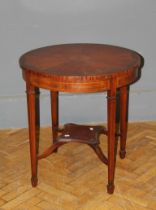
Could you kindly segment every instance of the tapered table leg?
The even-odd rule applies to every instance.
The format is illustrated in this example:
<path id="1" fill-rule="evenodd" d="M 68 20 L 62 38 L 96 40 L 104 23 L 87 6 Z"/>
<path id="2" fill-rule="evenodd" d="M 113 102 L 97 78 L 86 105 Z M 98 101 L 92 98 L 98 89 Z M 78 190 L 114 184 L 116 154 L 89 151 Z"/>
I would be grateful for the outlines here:
<path id="1" fill-rule="evenodd" d="M 127 130 L 127 116 L 128 96 L 127 86 L 125 86 L 120 88 L 120 156 L 122 159 L 125 158 L 126 152 L 126 146 Z"/>
<path id="2" fill-rule="evenodd" d="M 58 133 L 58 92 L 50 92 L 51 96 L 51 107 L 52 123 L 52 129 L 53 143 L 57 142 L 56 141 L 56 140 Z"/>
<path id="3" fill-rule="evenodd" d="M 31 170 L 32 174 L 31 181 L 33 187 L 35 187 L 37 184 L 38 179 L 37 178 L 37 150 L 36 133 L 36 109 L 35 105 L 36 97 L 36 88 L 31 85 L 27 84 L 26 86 L 27 100 L 28 116 L 29 130 L 29 139 L 30 147 L 31 165 Z"/>
<path id="4" fill-rule="evenodd" d="M 115 164 L 115 157 L 116 153 L 115 148 L 116 148 L 115 144 L 115 140 L 116 124 L 116 89 L 114 88 L 107 92 L 107 106 L 108 112 L 107 110 L 108 118 L 108 153 L 108 180 L 107 191 L 110 195 L 111 194 L 114 192 L 114 182 Z"/>

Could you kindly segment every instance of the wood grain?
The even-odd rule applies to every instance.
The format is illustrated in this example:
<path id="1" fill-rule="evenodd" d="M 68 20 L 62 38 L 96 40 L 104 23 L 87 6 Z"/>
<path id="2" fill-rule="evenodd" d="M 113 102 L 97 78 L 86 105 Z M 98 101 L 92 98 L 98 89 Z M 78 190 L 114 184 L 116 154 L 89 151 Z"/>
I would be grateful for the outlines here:
<path id="1" fill-rule="evenodd" d="M 142 60 L 141 56 L 139 54 L 132 50 L 121 47 L 102 44 L 87 44 L 65 44 L 49 46 L 35 49 L 26 53 L 20 57 L 19 63 L 23 73 L 23 77 L 26 82 L 28 82 L 34 86 L 46 89 L 53 91 L 74 92 L 95 92 L 102 91 L 110 89 L 111 83 L 113 78 L 117 78 L 117 87 L 121 87 L 131 83 L 138 79 Z"/>
<path id="2" fill-rule="evenodd" d="M 31 178 L 32 186 L 37 186 L 38 180 L 37 176 L 38 160 L 42 158 L 46 157 L 52 153 L 57 151 L 58 146 L 62 145 L 62 143 L 57 144 L 58 110 L 58 93 L 62 91 L 65 92 L 83 93 L 107 91 L 107 102 L 108 142 L 108 162 L 101 150 L 98 145 L 90 145 L 104 163 L 108 164 L 108 179 L 107 190 L 111 195 L 114 191 L 114 180 L 116 160 L 116 112 L 117 90 L 120 89 L 120 103 L 121 129 L 122 133 L 120 134 L 121 138 L 120 156 L 124 159 L 126 151 L 125 148 L 126 142 L 127 122 L 126 118 L 127 108 L 127 87 L 133 82 L 139 79 L 142 65 L 142 57 L 136 52 L 122 47 L 102 44 L 76 43 L 78 44 L 65 44 L 49 46 L 36 49 L 30 51 L 21 56 L 19 62 L 20 66 L 22 69 L 23 78 L 26 83 L 27 101 L 30 145 L 32 177 Z M 37 96 L 39 92 L 39 88 L 47 89 L 51 91 L 51 99 L 52 103 L 51 107 L 52 117 L 52 121 L 53 139 L 54 145 L 50 147 L 41 155 L 37 158 L 38 147 L 36 131 L 36 119 L 39 119 L 37 113 L 37 105 L 39 101 Z M 83 141 L 85 139 L 81 136 Z"/>
<path id="3" fill-rule="evenodd" d="M 112 209 L 119 210 L 155 210 L 156 208 L 156 147 L 156 122 L 144 122 L 142 123 L 130 123 L 128 127 L 127 152 L 125 159 L 121 159 L 117 155 L 116 174 L 116 189 L 113 195 L 110 195 L 104 190 L 107 183 L 107 168 L 97 157 L 87 145 L 76 143 L 67 144 L 61 147 L 58 152 L 39 162 L 39 184 L 36 188 L 32 188 L 30 182 L 30 163 L 29 154 L 28 129 L 9 129 L 0 131 L 0 205 L 0 209 L 5 210 L 78 210 L 108 210 Z M 40 151 L 43 151 L 46 147 L 51 145 L 51 128 L 42 128 L 40 135 Z M 107 152 L 106 136 L 101 136 L 101 146 L 103 151 Z"/>

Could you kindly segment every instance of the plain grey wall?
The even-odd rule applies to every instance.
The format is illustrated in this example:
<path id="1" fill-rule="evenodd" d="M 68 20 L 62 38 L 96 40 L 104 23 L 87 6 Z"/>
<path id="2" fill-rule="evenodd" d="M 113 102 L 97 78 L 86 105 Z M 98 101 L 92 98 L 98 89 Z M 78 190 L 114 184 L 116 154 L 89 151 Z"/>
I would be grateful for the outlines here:
<path id="1" fill-rule="evenodd" d="M 145 57 L 145 64 L 142 73 L 142 78 L 135 84 L 131 86 L 130 103 L 129 117 L 131 121 L 152 120 L 156 120 L 156 113 L 155 109 L 156 105 L 156 72 L 155 68 L 156 54 L 156 43 L 155 39 L 156 35 L 156 1 L 154 0 L 100 0 L 14 0 L 1 0 L 0 3 L 0 97 L 0 128 L 15 127 L 27 127 L 27 119 L 25 93 L 25 85 L 22 79 L 21 71 L 18 65 L 18 59 L 21 54 L 31 49 L 47 45 L 62 43 L 84 42 L 105 43 L 123 46 L 137 51 Z M 104 94 L 73 95 L 69 94 L 64 94 L 60 96 L 60 119 L 61 123 L 66 122 L 99 122 L 106 121 L 106 102 Z M 50 122 L 49 93 L 42 90 L 41 99 L 41 110 L 42 124 L 47 126 Z"/>

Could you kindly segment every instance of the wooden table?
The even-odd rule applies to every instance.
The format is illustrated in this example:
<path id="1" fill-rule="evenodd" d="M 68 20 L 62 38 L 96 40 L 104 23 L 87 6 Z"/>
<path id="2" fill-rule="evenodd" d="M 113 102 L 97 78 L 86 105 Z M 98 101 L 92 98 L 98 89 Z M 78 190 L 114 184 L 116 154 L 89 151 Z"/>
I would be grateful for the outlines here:
<path id="1" fill-rule="evenodd" d="M 120 133 L 118 134 L 120 137 L 120 157 L 124 159 L 126 152 L 125 148 L 126 144 L 127 122 L 127 101 L 128 97 L 127 90 L 128 86 L 139 78 L 141 63 L 141 56 L 137 53 L 131 50 L 114 46 L 99 44 L 64 44 L 45 47 L 33 50 L 21 56 L 20 61 L 20 65 L 22 69 L 23 77 L 26 82 L 27 103 L 28 107 L 29 129 L 30 148 L 32 176 L 32 186 L 37 186 L 37 163 L 39 159 L 44 158 L 54 152 L 56 152 L 58 147 L 66 143 L 73 142 L 79 142 L 87 144 L 93 149 L 101 160 L 103 162 L 108 166 L 108 182 L 107 189 L 108 193 L 113 193 L 114 189 L 114 177 L 116 153 L 116 116 L 117 94 L 118 89 L 120 92 Z M 72 124 L 66 124 L 63 130 L 59 130 L 58 115 L 58 93 L 61 92 L 80 93 L 102 92 L 107 90 L 107 129 L 102 126 L 87 126 Z M 44 154 L 38 154 L 37 149 L 36 124 L 37 113 L 36 110 L 36 97 L 39 93 L 39 88 L 50 90 L 51 96 L 52 126 L 53 134 L 53 144 L 42 153 Z M 105 133 L 108 137 L 108 154 L 106 158 L 99 146 L 99 136 Z"/>

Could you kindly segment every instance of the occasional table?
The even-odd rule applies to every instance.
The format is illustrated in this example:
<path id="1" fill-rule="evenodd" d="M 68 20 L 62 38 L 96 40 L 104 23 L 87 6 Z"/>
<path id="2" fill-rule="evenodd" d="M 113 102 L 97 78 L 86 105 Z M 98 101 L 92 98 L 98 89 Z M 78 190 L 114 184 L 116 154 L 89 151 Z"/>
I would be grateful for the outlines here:
<path id="1" fill-rule="evenodd" d="M 128 86 L 139 78 L 141 65 L 141 56 L 134 51 L 124 48 L 115 46 L 100 44 L 87 44 L 67 44 L 48 46 L 30 51 L 21 56 L 20 61 L 23 77 L 26 83 L 27 102 L 28 112 L 31 164 L 32 176 L 31 181 L 34 188 L 37 184 L 37 164 L 39 159 L 45 158 L 54 152 L 57 152 L 57 148 L 62 145 L 71 142 L 79 142 L 89 145 L 95 152 L 103 163 L 107 164 L 108 170 L 108 179 L 107 192 L 111 194 L 114 190 L 114 180 L 116 153 L 116 136 L 120 136 L 120 157 L 124 159 L 126 152 L 125 148 L 126 146 L 127 122 L 127 105 L 128 95 L 127 90 Z M 58 116 L 58 96 L 59 92 L 78 93 L 90 93 L 103 92 L 107 91 L 107 129 L 101 125 L 93 126 L 72 124 L 74 123 L 65 124 L 63 129 L 59 129 Z M 50 90 L 51 102 L 53 141 L 52 145 L 41 154 L 38 154 L 36 131 L 36 120 L 37 116 L 36 105 L 36 98 L 39 93 L 39 88 Z M 108 143 L 108 153 L 105 157 L 99 145 L 99 136 L 102 134 L 107 135 Z M 120 132 L 116 134 L 116 121 L 117 93 L 118 89 L 120 94 L 119 100 L 120 110 Z"/>

